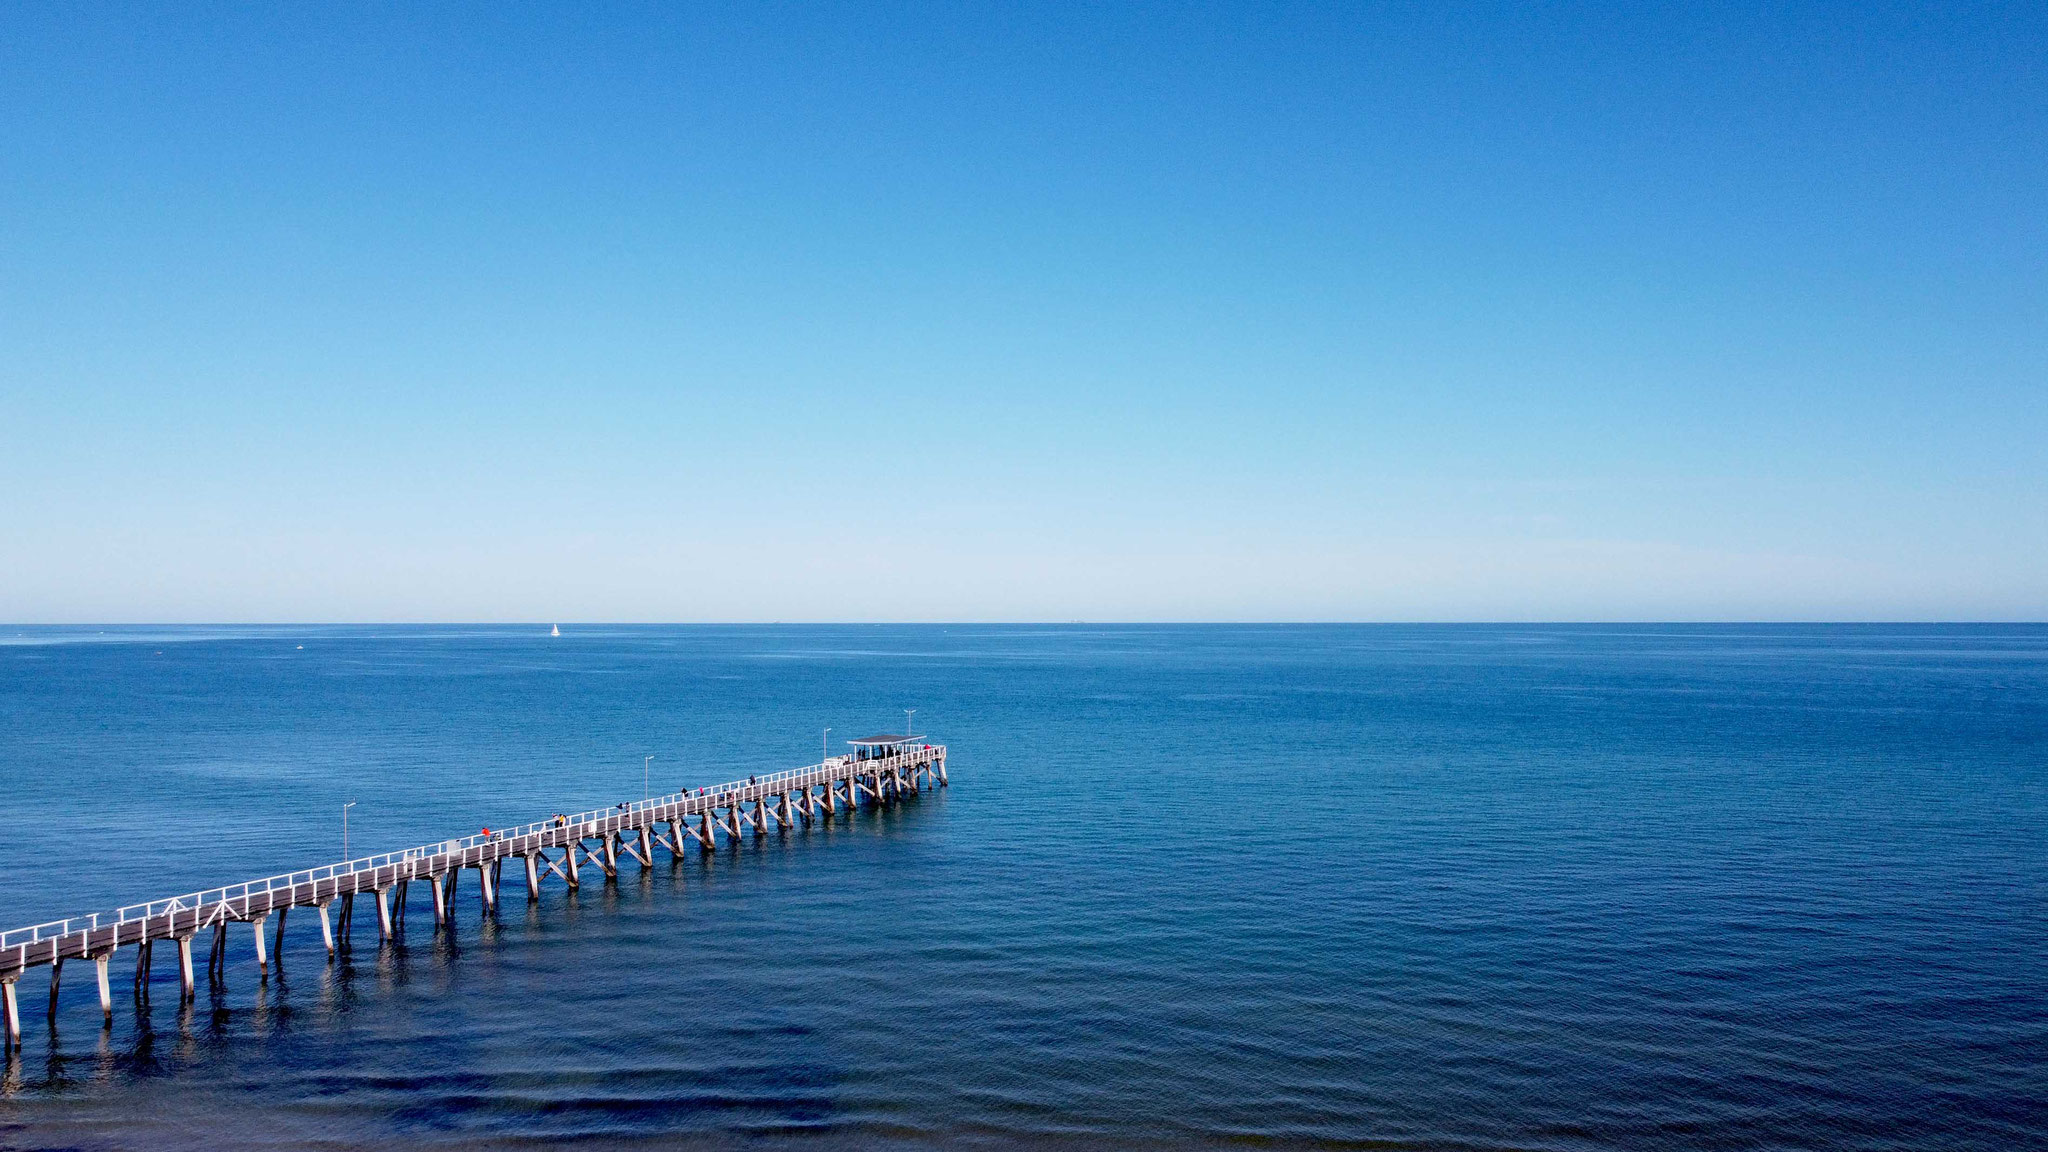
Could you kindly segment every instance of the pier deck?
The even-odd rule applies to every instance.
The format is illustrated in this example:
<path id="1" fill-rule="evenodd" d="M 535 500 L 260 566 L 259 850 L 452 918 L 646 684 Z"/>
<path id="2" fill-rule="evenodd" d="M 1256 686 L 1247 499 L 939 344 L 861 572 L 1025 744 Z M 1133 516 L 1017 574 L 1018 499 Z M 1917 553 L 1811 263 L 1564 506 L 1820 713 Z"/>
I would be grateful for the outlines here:
<path id="1" fill-rule="evenodd" d="M 369 892 L 375 900 L 380 943 L 402 932 L 407 886 L 417 880 L 431 885 L 437 925 L 449 919 L 461 870 L 474 869 L 484 914 L 496 910 L 504 860 L 521 861 L 527 899 L 538 900 L 542 883 L 551 876 L 576 889 L 590 865 L 615 878 L 622 856 L 652 868 L 658 847 L 679 858 L 693 840 L 701 852 L 717 852 L 720 840 L 795 826 L 864 801 L 883 805 L 910 791 L 947 785 L 946 748 L 905 739 L 890 745 L 866 741 L 857 753 L 782 772 L 476 835 L 8 931 L 0 935 L 0 998 L 4 998 L 4 1040 L 10 1049 L 20 1045 L 21 1025 L 15 985 L 31 967 L 52 968 L 50 1012 L 54 1022 L 57 988 L 65 960 L 90 959 L 96 962 L 103 1016 L 113 1016 L 108 964 L 118 948 L 137 947 L 137 995 L 145 998 L 153 942 L 168 939 L 178 945 L 181 1001 L 196 995 L 191 943 L 201 928 L 215 931 L 209 974 L 224 965 L 226 925 L 253 924 L 258 962 L 267 978 L 269 958 L 282 943 L 285 913 L 304 906 L 318 910 L 328 957 L 348 943 L 355 895 Z M 264 939 L 265 921 L 278 914 L 275 942 Z M 339 941 L 330 911 L 339 903 Z"/>

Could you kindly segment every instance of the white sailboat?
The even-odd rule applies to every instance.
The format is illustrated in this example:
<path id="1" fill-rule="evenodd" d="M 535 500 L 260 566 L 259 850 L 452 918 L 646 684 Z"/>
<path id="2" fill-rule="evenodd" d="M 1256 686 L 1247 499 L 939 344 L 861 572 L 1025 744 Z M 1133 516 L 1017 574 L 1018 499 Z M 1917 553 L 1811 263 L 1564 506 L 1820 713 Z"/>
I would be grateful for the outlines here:
<path id="1" fill-rule="evenodd" d="M 559 625 L 554 625 L 551 630 L 551 637 L 558 638 L 561 636 Z"/>

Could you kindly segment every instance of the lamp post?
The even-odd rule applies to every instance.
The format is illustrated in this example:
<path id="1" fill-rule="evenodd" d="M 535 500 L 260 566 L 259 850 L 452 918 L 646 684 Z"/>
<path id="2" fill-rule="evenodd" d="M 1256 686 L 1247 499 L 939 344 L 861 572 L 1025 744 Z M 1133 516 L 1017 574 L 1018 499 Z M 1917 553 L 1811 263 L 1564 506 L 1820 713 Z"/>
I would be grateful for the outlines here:
<path id="1" fill-rule="evenodd" d="M 643 772 L 643 801 L 651 798 L 651 755 L 644 757 Z"/>
<path id="2" fill-rule="evenodd" d="M 830 727 L 825 727 L 821 736 L 821 766 L 830 759 L 829 754 L 829 737 Z"/>
<path id="3" fill-rule="evenodd" d="M 913 734 L 912 723 L 912 718 L 916 709 L 906 709 L 906 729 L 904 735 L 906 745 Z"/>
<path id="4" fill-rule="evenodd" d="M 351 801 L 344 804 L 341 809 L 342 821 L 343 852 L 344 861 L 349 860 L 348 817 L 348 809 L 355 806 L 356 802 Z"/>

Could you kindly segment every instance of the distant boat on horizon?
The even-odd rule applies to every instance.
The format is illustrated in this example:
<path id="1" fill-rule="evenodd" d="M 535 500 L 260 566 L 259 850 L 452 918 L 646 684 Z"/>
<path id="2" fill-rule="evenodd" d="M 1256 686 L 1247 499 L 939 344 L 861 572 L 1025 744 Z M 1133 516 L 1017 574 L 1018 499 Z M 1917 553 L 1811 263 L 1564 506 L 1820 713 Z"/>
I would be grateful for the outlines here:
<path id="1" fill-rule="evenodd" d="M 551 636 L 555 638 L 559 638 L 561 634 L 560 632 L 559 625 L 554 625 L 551 629 Z"/>

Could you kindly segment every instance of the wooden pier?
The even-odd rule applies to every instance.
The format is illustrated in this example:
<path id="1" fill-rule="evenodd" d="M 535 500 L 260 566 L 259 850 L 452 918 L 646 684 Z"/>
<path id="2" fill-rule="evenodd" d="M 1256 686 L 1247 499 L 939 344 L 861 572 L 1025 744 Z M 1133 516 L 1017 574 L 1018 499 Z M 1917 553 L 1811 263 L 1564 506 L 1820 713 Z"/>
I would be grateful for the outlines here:
<path id="1" fill-rule="evenodd" d="M 135 949 L 135 996 L 146 1002 L 155 941 L 175 943 L 182 1003 L 196 998 L 193 940 L 210 928 L 209 976 L 224 975 L 228 925 L 251 924 L 263 979 L 282 947 L 287 913 L 296 908 L 316 909 L 328 959 L 349 942 L 356 896 L 367 893 L 373 900 L 380 944 L 401 934 L 409 884 L 419 880 L 430 887 L 437 927 L 450 921 L 462 870 L 475 870 L 483 915 L 492 915 L 498 907 L 504 862 L 515 860 L 529 901 L 538 901 L 542 884 L 551 877 L 576 890 L 594 867 L 603 880 L 616 879 L 622 858 L 653 868 L 658 850 L 680 859 L 693 841 L 704 854 L 745 835 L 795 827 L 864 803 L 886 806 L 911 791 L 947 786 L 946 749 L 909 736 L 883 735 L 852 743 L 856 751 L 815 765 L 491 832 L 9 931 L 0 935 L 0 995 L 7 1052 L 20 1047 L 22 1032 L 16 985 L 32 967 L 51 967 L 49 1017 L 54 1027 L 62 968 L 67 959 L 94 961 L 104 1025 L 112 1022 L 111 960 L 121 948 Z"/>

